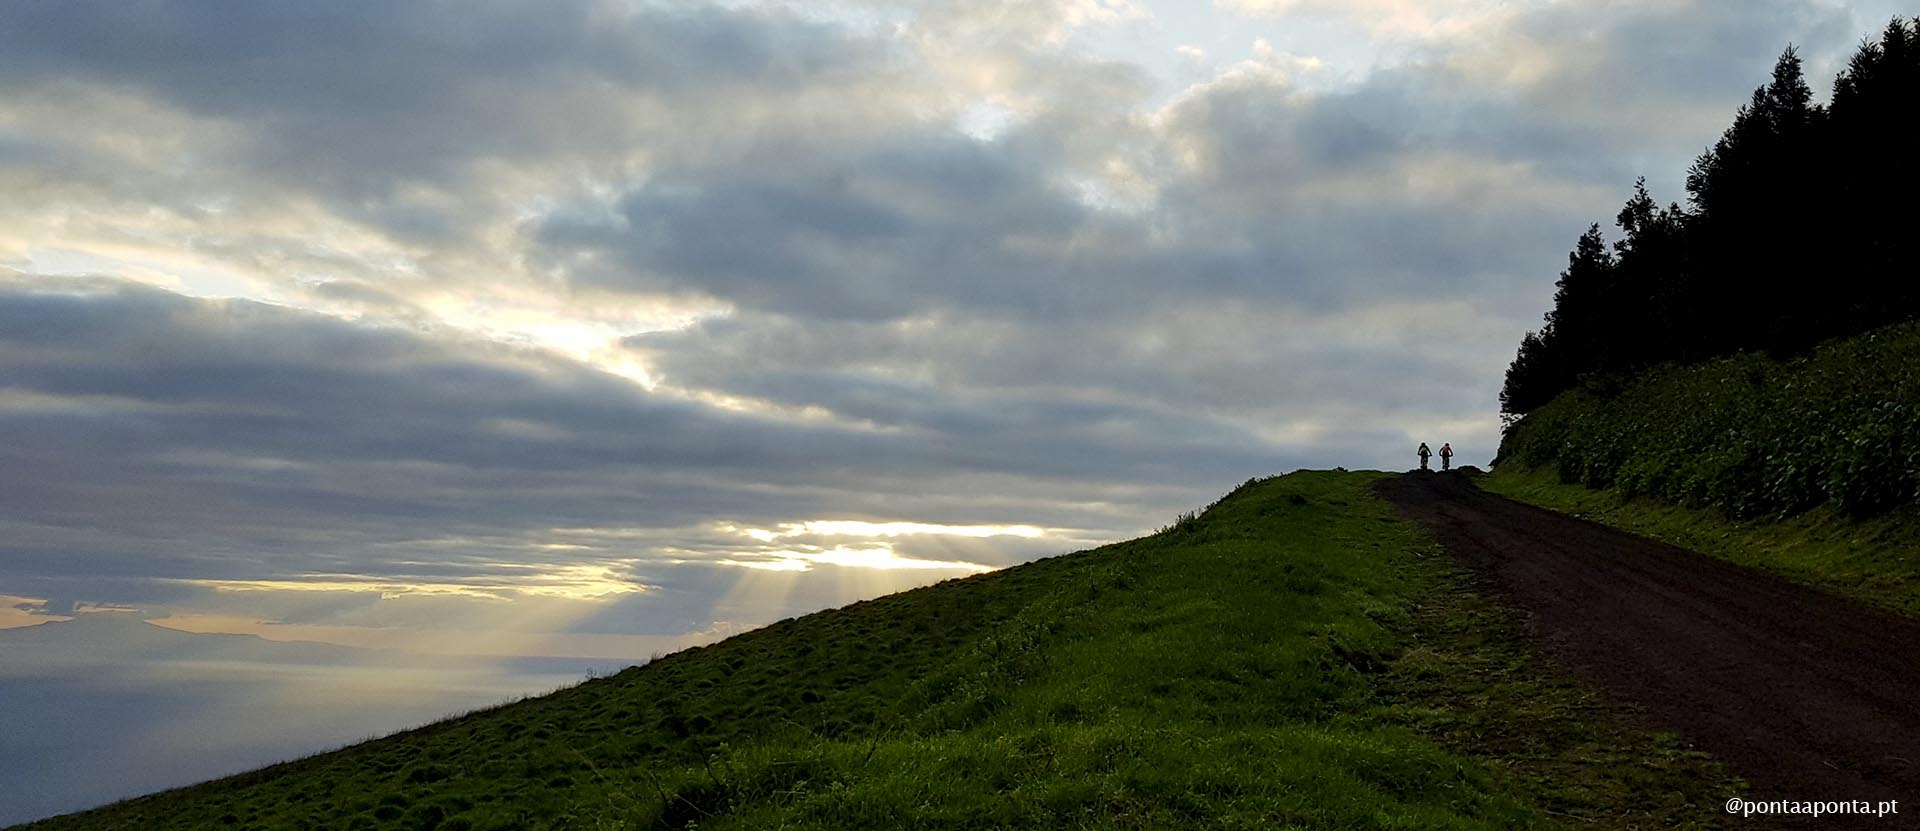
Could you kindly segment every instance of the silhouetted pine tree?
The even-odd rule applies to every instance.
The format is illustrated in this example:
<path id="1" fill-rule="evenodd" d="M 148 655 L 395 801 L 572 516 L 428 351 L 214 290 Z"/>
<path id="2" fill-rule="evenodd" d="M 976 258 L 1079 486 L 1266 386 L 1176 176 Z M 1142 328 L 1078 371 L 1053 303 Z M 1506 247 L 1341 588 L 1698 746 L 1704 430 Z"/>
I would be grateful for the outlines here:
<path id="1" fill-rule="evenodd" d="M 1556 362 L 1563 376 L 1559 380 L 1563 389 L 1583 374 L 1604 370 L 1613 364 L 1614 336 L 1608 331 L 1613 325 L 1610 315 L 1617 310 L 1620 302 L 1615 277 L 1614 260 L 1596 223 L 1581 236 L 1569 258 L 1569 264 L 1556 283 L 1555 307 L 1547 316 L 1547 332 L 1551 336 L 1542 343 L 1556 353 Z"/>
<path id="2" fill-rule="evenodd" d="M 1608 251 L 1596 225 L 1580 238 L 1559 281 L 1545 327 L 1524 337 L 1501 394 L 1503 413 L 1521 415 L 1586 379 L 1630 373 L 1661 362 L 1691 362 L 1743 350 L 1793 353 L 1820 341 L 1920 316 L 1920 281 L 1912 276 L 1920 246 L 1915 204 L 1920 182 L 1920 22 L 1895 18 L 1876 41 L 1866 40 L 1834 83 L 1831 107 L 1816 104 L 1794 47 L 1782 53 L 1767 84 L 1755 90 L 1723 135 L 1691 165 L 1687 179 L 1690 209 L 1654 203 L 1642 180 L 1616 218 L 1623 235 Z"/>
<path id="3" fill-rule="evenodd" d="M 1553 333 L 1550 327 L 1537 333 L 1529 331 L 1523 337 L 1514 360 L 1506 371 L 1505 380 L 1500 396 L 1501 412 L 1512 414 L 1525 413 L 1547 402 L 1564 389 L 1559 369 L 1551 364 L 1555 355 L 1545 346 L 1545 339 Z"/>
<path id="4" fill-rule="evenodd" d="M 1614 283 L 1611 338 L 1616 342 L 1609 362 L 1595 369 L 1611 373 L 1626 373 L 1700 348 L 1690 337 L 1693 333 L 1687 307 L 1693 301 L 1687 291 L 1691 283 L 1686 248 L 1686 218 L 1677 204 L 1662 208 L 1650 196 L 1643 177 L 1636 181 L 1635 192 L 1615 218 L 1624 236 L 1614 243 Z"/>
<path id="5" fill-rule="evenodd" d="M 1802 347 L 1809 330 L 1794 325 L 1827 316 L 1818 299 L 1808 297 L 1809 280 L 1820 263 L 1814 253 L 1818 228 L 1809 225 L 1819 182 L 1811 163 L 1819 156 L 1814 133 L 1825 112 L 1812 102 L 1796 51 L 1790 46 L 1777 61 L 1770 84 L 1758 89 L 1720 140 L 1696 161 L 1686 182 L 1694 205 L 1693 242 L 1699 250 L 1698 287 L 1691 293 L 1706 355 L 1754 348 L 1781 351 Z"/>
<path id="6" fill-rule="evenodd" d="M 1865 41 L 1835 81 L 1828 123 L 1828 147 L 1830 187 L 1828 206 L 1842 226 L 1833 249 L 1836 270 L 1846 278 L 1848 303 L 1838 310 L 1842 329 L 1857 331 L 1912 317 L 1920 306 L 1920 289 L 1912 277 L 1920 244 L 1914 225 L 1913 198 L 1920 193 L 1920 154 L 1916 154 L 1916 108 L 1920 106 L 1920 24 L 1896 18 L 1886 27 L 1879 42 Z"/>

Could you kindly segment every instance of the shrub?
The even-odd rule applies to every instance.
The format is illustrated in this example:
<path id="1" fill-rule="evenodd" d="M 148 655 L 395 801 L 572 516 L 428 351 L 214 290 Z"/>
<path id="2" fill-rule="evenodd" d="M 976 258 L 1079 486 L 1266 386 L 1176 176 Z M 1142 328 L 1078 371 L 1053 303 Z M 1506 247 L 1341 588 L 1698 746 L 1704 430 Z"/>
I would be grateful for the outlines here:
<path id="1" fill-rule="evenodd" d="M 1920 488 L 1920 361 L 1920 324 L 1904 324 L 1825 344 L 1810 355 L 1785 363 L 1745 354 L 1691 366 L 1656 368 L 1614 391 L 1600 385 L 1569 391 L 1507 426 L 1497 463 L 1525 469 L 1552 468 L 1563 482 L 1648 496 L 1689 506 L 1714 508 L 1733 518 L 1792 515 L 1828 502 L 1851 516 L 1872 516 L 1914 501 Z"/>

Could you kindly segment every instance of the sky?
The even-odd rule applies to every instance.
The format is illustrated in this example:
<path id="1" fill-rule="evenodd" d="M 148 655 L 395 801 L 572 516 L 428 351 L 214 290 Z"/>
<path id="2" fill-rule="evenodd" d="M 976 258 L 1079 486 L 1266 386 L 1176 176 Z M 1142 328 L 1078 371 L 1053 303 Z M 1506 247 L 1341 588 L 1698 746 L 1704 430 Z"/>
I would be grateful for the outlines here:
<path id="1" fill-rule="evenodd" d="M 1538 325 L 1567 252 L 1588 223 L 1608 220 L 1643 175 L 1657 200 L 1684 200 L 1683 174 L 1793 42 L 1820 92 L 1860 39 L 1904 9 L 1876 1 L 1542 0 L 943 0 L 792 2 L 276 2 L 23 0 L 0 5 L 0 628 L 110 613 L 178 629 L 464 657 L 561 656 L 634 661 L 801 613 L 1149 532 L 1248 479 L 1303 467 L 1407 468 L 1417 442 L 1451 442 L 1461 463 L 1487 464 L 1498 442 L 1497 391 L 1520 335 Z"/>

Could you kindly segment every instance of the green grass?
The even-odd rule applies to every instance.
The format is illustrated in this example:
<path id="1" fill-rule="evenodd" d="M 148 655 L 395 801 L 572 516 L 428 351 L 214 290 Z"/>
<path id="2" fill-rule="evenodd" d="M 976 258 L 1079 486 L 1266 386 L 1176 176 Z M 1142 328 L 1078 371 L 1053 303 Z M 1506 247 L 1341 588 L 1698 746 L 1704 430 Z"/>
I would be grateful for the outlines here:
<path id="1" fill-rule="evenodd" d="M 1484 489 L 1528 503 L 1593 520 L 1732 561 L 1772 571 L 1786 578 L 1904 614 L 1920 616 L 1920 506 L 1908 505 L 1869 519 L 1848 518 L 1829 504 L 1785 519 L 1737 521 L 1713 510 L 1681 507 L 1647 497 L 1629 497 L 1614 489 L 1591 489 L 1575 484 L 1562 484 L 1552 471 L 1502 468 L 1478 481 Z"/>
<path id="2" fill-rule="evenodd" d="M 556 693 L 265 770 L 40 823 L 34 829 L 144 828 L 432 829 L 1253 828 L 1653 828 L 1730 826 L 1719 806 L 1736 786 L 1713 761 L 1639 727 L 1632 714 L 1571 681 L 1527 645 L 1513 616 L 1475 595 L 1456 566 L 1370 492 L 1376 473 L 1304 472 L 1245 485 L 1202 514 L 1148 537 L 791 620 Z"/>

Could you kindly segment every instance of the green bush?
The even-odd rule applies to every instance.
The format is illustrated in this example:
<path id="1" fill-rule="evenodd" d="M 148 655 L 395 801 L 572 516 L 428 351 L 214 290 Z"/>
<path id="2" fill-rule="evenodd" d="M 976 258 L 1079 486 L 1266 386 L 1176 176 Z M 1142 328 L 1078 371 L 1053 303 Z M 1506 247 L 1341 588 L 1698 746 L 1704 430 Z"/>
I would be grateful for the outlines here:
<path id="1" fill-rule="evenodd" d="M 1662 367 L 1644 374 L 1610 396 L 1587 389 L 1572 390 L 1508 426 L 1498 463 L 1524 470 L 1553 469 L 1563 483 L 1616 489 L 1628 496 L 1646 495 L 1689 507 L 1710 507 L 1736 519 L 1793 515 L 1827 503 L 1852 516 L 1871 516 L 1914 502 L 1920 481 L 1920 324 L 1904 324 L 1823 345 L 1810 355 L 1784 363 L 1750 353 L 1687 367 Z"/>

